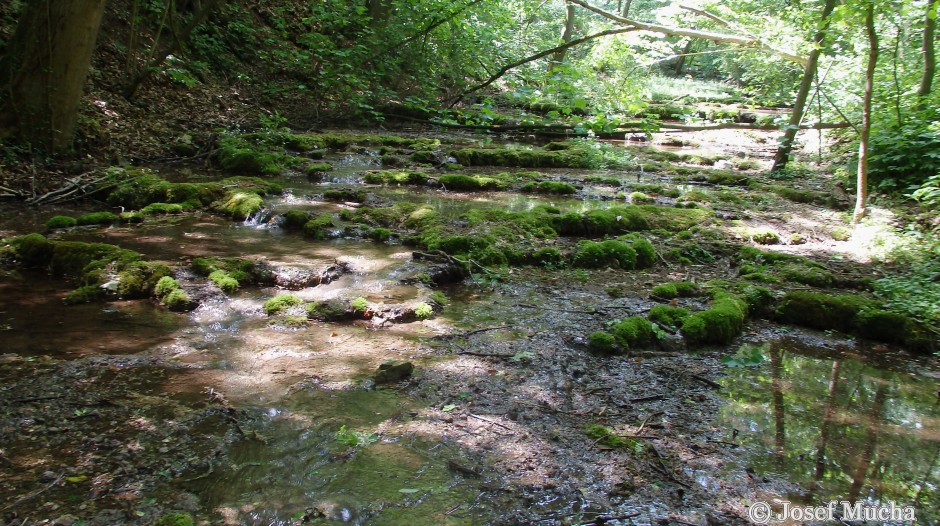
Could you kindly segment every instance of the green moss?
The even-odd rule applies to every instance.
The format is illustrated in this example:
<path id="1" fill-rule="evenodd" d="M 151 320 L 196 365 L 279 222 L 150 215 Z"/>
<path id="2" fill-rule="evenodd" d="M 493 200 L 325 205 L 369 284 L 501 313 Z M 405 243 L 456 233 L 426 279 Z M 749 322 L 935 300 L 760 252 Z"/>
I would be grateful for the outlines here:
<path id="1" fill-rule="evenodd" d="M 593 351 L 608 354 L 615 352 L 615 337 L 609 333 L 601 331 L 596 331 L 589 336 L 588 343 L 589 348 Z"/>
<path id="2" fill-rule="evenodd" d="M 149 297 L 159 281 L 163 278 L 171 275 L 171 270 L 166 265 L 159 263 L 138 261 L 126 264 L 118 274 L 118 297 L 129 299 Z"/>
<path id="3" fill-rule="evenodd" d="M 531 182 L 527 183 L 520 188 L 520 191 L 526 193 L 532 193 L 556 195 L 568 195 L 577 193 L 577 188 L 569 183 L 554 181 L 540 181 L 538 182 Z"/>
<path id="4" fill-rule="evenodd" d="M 508 186 L 506 182 L 497 178 L 480 175 L 475 175 L 471 176 L 460 174 L 447 174 L 441 176 L 438 180 L 444 188 L 448 190 L 465 191 L 474 191 L 495 190 L 504 188 Z"/>
<path id="5" fill-rule="evenodd" d="M 415 306 L 414 311 L 416 316 L 420 319 L 425 319 L 430 317 L 433 313 L 433 307 L 429 304 L 425 302 L 422 302 Z"/>
<path id="6" fill-rule="evenodd" d="M 213 206 L 216 210 L 231 217 L 232 219 L 242 221 L 246 219 L 261 209 L 263 204 L 263 198 L 256 193 L 248 191 L 232 191 L 225 199 L 221 200 Z"/>
<path id="7" fill-rule="evenodd" d="M 894 343 L 905 343 L 909 335 L 916 332 L 914 325 L 908 317 L 901 314 L 890 312 L 876 308 L 862 308 L 856 316 L 855 324 L 858 328 L 857 333 L 863 337 L 879 341 Z"/>
<path id="8" fill-rule="evenodd" d="M 224 292 L 227 294 L 231 294 L 237 291 L 240 285 L 238 280 L 229 275 L 228 273 L 223 270 L 215 270 L 208 275 L 209 279 Z"/>
<path id="9" fill-rule="evenodd" d="M 13 238 L 9 241 L 10 245 L 13 249 L 15 256 L 21 264 L 27 267 L 42 267 L 47 265 L 51 262 L 55 249 L 56 243 L 47 239 L 42 235 L 37 233 L 33 233 Z"/>
<path id="10" fill-rule="evenodd" d="M 597 443 L 608 447 L 629 450 L 638 455 L 646 452 L 646 446 L 641 442 L 635 439 L 623 437 L 616 434 L 609 428 L 602 425 L 594 424 L 585 428 L 585 434 Z"/>
<path id="11" fill-rule="evenodd" d="M 323 213 L 308 220 L 304 225 L 302 231 L 307 236 L 316 239 L 326 239 L 330 237 L 332 232 L 335 228 L 334 221 L 332 215 L 328 213 Z"/>
<path id="12" fill-rule="evenodd" d="M 182 213 L 183 209 L 182 205 L 174 203 L 152 203 L 139 210 L 143 214 L 149 215 L 164 214 L 177 214 Z"/>
<path id="13" fill-rule="evenodd" d="M 645 318 L 637 316 L 633 316 L 621 320 L 615 323 L 610 327 L 617 344 L 624 349 L 628 349 L 647 345 L 653 342 L 655 335 L 650 321 Z"/>
<path id="14" fill-rule="evenodd" d="M 117 216 L 113 213 L 105 211 L 100 212 L 95 212 L 79 216 L 76 221 L 78 225 L 101 225 L 112 224 L 118 220 Z"/>
<path id="15" fill-rule="evenodd" d="M 607 240 L 602 242 L 584 241 L 579 242 L 577 251 L 574 256 L 572 262 L 575 267 L 586 268 L 604 268 L 609 267 L 630 270 L 636 268 L 637 252 L 629 245 L 621 241 L 613 240 Z"/>
<path id="16" fill-rule="evenodd" d="M 728 171 L 720 171 L 716 170 L 708 174 L 707 181 L 712 184 L 731 186 L 747 186 L 749 182 L 749 178 L 740 174 Z"/>
<path id="17" fill-rule="evenodd" d="M 305 174 L 309 176 L 319 174 L 333 170 L 333 166 L 331 164 L 323 162 L 318 163 L 310 163 L 304 168 Z"/>
<path id="18" fill-rule="evenodd" d="M 131 211 L 127 212 L 121 212 L 118 217 L 120 222 L 125 223 L 140 223 L 144 221 L 145 217 L 143 213 L 139 211 Z"/>
<path id="19" fill-rule="evenodd" d="M 650 309 L 648 316 L 649 320 L 653 321 L 674 329 L 678 329 L 682 323 L 690 314 L 688 310 L 683 308 L 664 305 L 656 305 Z"/>
<path id="20" fill-rule="evenodd" d="M 258 175 L 278 175 L 284 170 L 281 164 L 283 155 L 277 154 L 265 151 L 259 147 L 239 138 L 228 137 L 220 141 L 217 157 L 219 164 L 224 170 L 232 173 Z"/>
<path id="21" fill-rule="evenodd" d="M 808 266 L 798 263 L 789 263 L 781 266 L 777 269 L 781 277 L 792 282 L 818 287 L 825 288 L 832 286 L 835 280 L 835 276 L 830 272 L 821 268 L 813 266 Z"/>
<path id="22" fill-rule="evenodd" d="M 302 230 L 309 219 L 309 215 L 307 212 L 299 210 L 289 210 L 283 214 L 280 226 L 286 230 L 297 231 Z"/>
<path id="23" fill-rule="evenodd" d="M 618 239 L 628 244 L 633 248 L 636 253 L 636 263 L 635 268 L 639 269 L 652 267 L 656 263 L 657 256 L 655 248 L 649 240 L 636 234 L 631 234 Z"/>
<path id="24" fill-rule="evenodd" d="M 394 185 L 426 185 L 428 181 L 428 175 L 424 173 L 415 171 L 396 171 L 375 171 L 367 172 L 364 177 L 364 181 L 369 184 Z"/>
<path id="25" fill-rule="evenodd" d="M 326 300 L 328 301 L 310 303 L 306 306 L 306 310 L 309 317 L 326 321 L 338 321 L 353 318 L 357 316 L 357 314 L 348 303 L 338 300 Z"/>
<path id="26" fill-rule="evenodd" d="M 180 286 L 177 280 L 170 276 L 164 276 L 157 282 L 154 288 L 154 294 L 158 299 L 162 300 L 173 291 L 179 289 Z"/>
<path id="27" fill-rule="evenodd" d="M 197 274 L 208 277 L 215 272 L 221 270 L 241 284 L 250 283 L 270 283 L 274 280 L 270 270 L 263 266 L 256 265 L 254 261 L 248 259 L 234 258 L 227 258 L 207 257 L 205 258 L 195 258 L 191 263 L 191 267 Z"/>
<path id="28" fill-rule="evenodd" d="M 265 313 L 270 316 L 280 314 L 291 307 L 297 306 L 303 303 L 298 297 L 291 294 L 280 294 L 266 301 L 263 306 Z"/>
<path id="29" fill-rule="evenodd" d="M 63 299 L 64 303 L 70 305 L 95 302 L 102 298 L 104 295 L 102 289 L 97 285 L 86 285 L 72 291 L 67 294 Z"/>
<path id="30" fill-rule="evenodd" d="M 634 204 L 646 204 L 653 203 L 655 200 L 650 196 L 642 192 L 636 192 L 629 193 L 629 201 Z"/>
<path id="31" fill-rule="evenodd" d="M 693 297 L 699 295 L 701 291 L 700 287 L 696 284 L 691 282 L 682 281 L 680 282 L 671 282 L 655 286 L 650 293 L 655 297 L 663 299 L 672 299 L 682 297 Z"/>
<path id="32" fill-rule="evenodd" d="M 161 516 L 154 524 L 154 526 L 194 526 L 195 522 L 192 516 L 187 513 L 171 513 Z"/>
<path id="33" fill-rule="evenodd" d="M 748 311 L 746 302 L 737 296 L 718 291 L 709 309 L 693 313 L 684 319 L 681 330 L 682 334 L 689 343 L 698 344 L 725 344 L 730 342 L 742 332 Z"/>
<path id="34" fill-rule="evenodd" d="M 804 291 L 794 291 L 786 294 L 782 299 L 776 311 L 778 318 L 782 321 L 819 329 L 832 329 L 847 332 L 853 332 L 857 327 L 857 315 L 864 309 L 877 309 L 877 302 L 855 295 L 834 295 Z"/>
<path id="35" fill-rule="evenodd" d="M 830 235 L 834 240 L 839 241 L 847 241 L 851 238 L 852 234 L 851 230 L 843 227 L 840 227 L 833 229 Z"/>
<path id="36" fill-rule="evenodd" d="M 369 308 L 368 301 L 362 297 L 358 297 L 350 302 L 350 306 L 354 311 L 358 313 L 362 313 L 366 312 Z"/>
<path id="37" fill-rule="evenodd" d="M 345 202 L 347 201 L 360 203 L 366 200 L 367 194 L 364 190 L 344 187 L 342 188 L 332 188 L 328 189 L 323 192 L 323 199 L 330 201 Z"/>
<path id="38" fill-rule="evenodd" d="M 390 239 L 392 234 L 391 230 L 384 228 L 379 227 L 371 230 L 368 235 L 371 240 L 378 242 L 386 242 Z"/>
<path id="39" fill-rule="evenodd" d="M 46 226 L 48 229 L 52 229 L 69 228 L 77 225 L 77 221 L 74 217 L 58 215 L 51 218 L 46 222 Z"/>
<path id="40" fill-rule="evenodd" d="M 175 289 L 165 296 L 162 301 L 170 310 L 178 312 L 190 310 L 195 306 L 186 292 L 182 289 Z"/>

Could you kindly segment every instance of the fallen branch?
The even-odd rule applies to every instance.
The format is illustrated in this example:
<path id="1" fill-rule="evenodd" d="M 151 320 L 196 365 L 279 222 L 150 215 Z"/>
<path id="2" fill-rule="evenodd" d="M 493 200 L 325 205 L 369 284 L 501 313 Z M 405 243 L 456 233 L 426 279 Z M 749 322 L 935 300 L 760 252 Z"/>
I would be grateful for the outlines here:
<path id="1" fill-rule="evenodd" d="M 481 421 L 500 427 L 514 433 L 514 431 L 512 428 L 485 418 L 479 416 L 468 412 L 468 416 Z"/>
<path id="2" fill-rule="evenodd" d="M 60 483 L 63 479 L 65 475 L 60 475 L 58 478 L 48 485 L 32 493 L 20 498 L 4 508 L 0 509 L 0 512 L 5 512 L 16 507 L 36 498 Z"/>
<path id="3" fill-rule="evenodd" d="M 723 389 L 721 385 L 711 380 L 696 374 L 691 374 L 690 377 L 703 383 L 715 389 L 719 390 Z"/>

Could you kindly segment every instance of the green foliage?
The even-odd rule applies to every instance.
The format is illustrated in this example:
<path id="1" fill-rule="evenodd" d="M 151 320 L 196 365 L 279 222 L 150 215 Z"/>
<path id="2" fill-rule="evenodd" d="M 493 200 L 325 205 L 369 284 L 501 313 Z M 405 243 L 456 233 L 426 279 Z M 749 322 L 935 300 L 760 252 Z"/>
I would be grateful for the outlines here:
<path id="1" fill-rule="evenodd" d="M 873 130 L 870 142 L 869 173 L 869 182 L 875 189 L 894 191 L 908 191 L 921 186 L 940 173 L 940 121 L 919 117 L 906 120 L 902 125 Z"/>
<path id="2" fill-rule="evenodd" d="M 415 306 L 414 310 L 415 314 L 419 319 L 423 319 L 428 318 L 433 314 L 433 307 L 429 304 L 425 302 L 422 302 Z"/>
<path id="3" fill-rule="evenodd" d="M 51 230 L 54 229 L 69 228 L 77 225 L 77 221 L 74 217 L 58 215 L 51 218 L 46 222 L 46 227 Z"/>
<path id="4" fill-rule="evenodd" d="M 765 359 L 760 346 L 745 345 L 740 348 L 734 356 L 727 356 L 720 359 L 722 363 L 729 367 L 758 367 Z"/>
<path id="5" fill-rule="evenodd" d="M 354 447 L 359 446 L 364 446 L 376 442 L 378 439 L 377 435 L 373 433 L 367 433 L 349 429 L 343 424 L 333 437 L 339 442 L 348 446 Z"/>
<path id="6" fill-rule="evenodd" d="M 596 423 L 585 428 L 585 434 L 598 443 L 611 448 L 626 449 L 638 455 L 644 453 L 648 447 L 636 439 L 622 437 L 616 434 L 610 428 Z"/>
<path id="7" fill-rule="evenodd" d="M 280 314 L 292 307 L 300 305 L 303 303 L 299 298 L 291 294 L 280 294 L 264 302 L 263 309 L 268 316 Z"/>
<path id="8" fill-rule="evenodd" d="M 915 191 L 910 196 L 927 208 L 933 208 L 935 211 L 940 205 L 940 172 L 930 177 Z"/>
<path id="9" fill-rule="evenodd" d="M 170 513 L 161 516 L 154 524 L 154 526 L 194 526 L 195 522 L 192 516 L 188 513 Z"/>
<path id="10" fill-rule="evenodd" d="M 357 297 L 350 302 L 350 306 L 354 311 L 358 313 L 362 313 L 366 312 L 369 308 L 368 302 L 365 298 L 361 297 Z"/>

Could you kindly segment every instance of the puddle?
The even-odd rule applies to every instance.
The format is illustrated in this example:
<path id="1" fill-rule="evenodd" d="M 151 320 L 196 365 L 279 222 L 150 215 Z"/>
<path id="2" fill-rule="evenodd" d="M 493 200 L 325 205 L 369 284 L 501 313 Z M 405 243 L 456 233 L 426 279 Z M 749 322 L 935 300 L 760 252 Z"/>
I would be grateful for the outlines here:
<path id="1" fill-rule="evenodd" d="M 831 500 L 876 503 L 891 500 L 900 505 L 915 505 L 922 521 L 940 516 L 940 402 L 937 395 L 938 378 L 918 371 L 917 364 L 907 364 L 902 356 L 889 356 L 880 364 L 863 361 L 852 355 L 828 355 L 785 338 L 755 346 L 765 358 L 758 367 L 727 368 L 727 376 L 722 382 L 727 400 L 717 419 L 717 425 L 729 433 L 729 440 L 741 444 L 748 453 L 743 462 L 759 477 L 783 478 L 801 485 L 808 492 L 788 497 L 794 502 L 817 505 Z M 752 353 L 755 345 L 746 345 L 746 354 Z"/>

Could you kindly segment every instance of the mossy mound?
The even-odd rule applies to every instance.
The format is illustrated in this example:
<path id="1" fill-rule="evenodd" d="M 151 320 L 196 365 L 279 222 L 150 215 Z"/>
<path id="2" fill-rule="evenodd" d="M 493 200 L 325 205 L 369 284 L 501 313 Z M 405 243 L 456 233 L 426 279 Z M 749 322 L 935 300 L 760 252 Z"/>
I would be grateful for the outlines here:
<path id="1" fill-rule="evenodd" d="M 650 309 L 648 316 L 649 320 L 655 322 L 672 329 L 677 329 L 681 326 L 683 321 L 691 314 L 689 310 L 679 307 L 675 307 L 664 305 L 656 305 Z"/>
<path id="2" fill-rule="evenodd" d="M 374 171 L 366 172 L 364 176 L 364 182 L 368 184 L 393 185 L 426 185 L 429 179 L 428 175 L 424 173 L 415 171 L 393 171 Z"/>
<path id="3" fill-rule="evenodd" d="M 192 270 L 202 276 L 210 277 L 214 273 L 221 271 L 229 277 L 237 281 L 241 285 L 250 283 L 255 284 L 270 284 L 274 282 L 274 276 L 269 268 L 252 260 L 239 258 L 204 257 L 193 259 L 191 263 Z"/>
<path id="4" fill-rule="evenodd" d="M 165 264 L 152 262 L 137 261 L 127 264 L 118 274 L 118 297 L 126 299 L 148 298 L 154 290 L 157 283 L 163 278 L 171 275 L 171 270 Z"/>
<path id="5" fill-rule="evenodd" d="M 171 311 L 180 312 L 192 310 L 196 305 L 185 291 L 181 289 L 175 289 L 163 298 L 163 302 Z"/>
<path id="6" fill-rule="evenodd" d="M 645 346 L 650 344 L 655 340 L 655 335 L 651 322 L 643 317 L 633 316 L 621 320 L 611 325 L 610 330 L 613 335 L 616 342 L 623 350 Z"/>
<path id="7" fill-rule="evenodd" d="M 48 268 L 52 273 L 60 275 L 81 276 L 95 267 L 102 267 L 112 263 L 122 267 L 140 259 L 140 254 L 110 244 L 67 241 L 50 241 L 40 234 L 34 233 L 8 240 L 16 258 L 23 266 L 38 268 Z"/>
<path id="8" fill-rule="evenodd" d="M 241 137 L 227 137 L 220 140 L 217 156 L 217 160 L 222 169 L 230 173 L 254 175 L 278 175 L 284 171 L 287 160 L 286 156 L 268 151 L 264 147 L 253 144 Z"/>
<path id="9" fill-rule="evenodd" d="M 577 250 L 572 260 L 572 264 L 576 267 L 585 268 L 615 268 L 627 270 L 631 270 L 636 267 L 637 253 L 629 244 L 615 240 L 607 240 L 602 242 L 584 241 L 579 242 Z"/>
<path id="10" fill-rule="evenodd" d="M 238 280 L 233 277 L 223 270 L 215 270 L 209 274 L 208 278 L 226 294 L 231 294 L 237 291 L 240 285 Z"/>
<path id="11" fill-rule="evenodd" d="M 152 203 L 161 203 L 180 204 L 185 209 L 196 209 L 206 207 L 225 196 L 224 182 L 202 183 L 172 183 L 145 169 L 119 169 L 112 169 L 114 175 L 108 180 L 112 186 L 108 191 L 107 202 L 113 206 L 122 206 L 129 209 L 141 209 Z"/>
<path id="12" fill-rule="evenodd" d="M 162 301 L 165 297 L 175 290 L 180 289 L 179 282 L 171 276 L 164 276 L 157 282 L 154 288 L 154 296 Z"/>
<path id="13" fill-rule="evenodd" d="M 66 305 L 72 305 L 86 303 L 90 303 L 98 301 L 105 297 L 105 292 L 99 285 L 95 284 L 96 285 L 85 285 L 67 293 L 63 300 Z"/>
<path id="14" fill-rule="evenodd" d="M 367 304 L 365 309 L 360 310 L 361 302 L 337 299 L 311 303 L 306 306 L 307 315 L 311 318 L 323 321 L 339 321 L 348 320 L 365 317 L 369 312 Z"/>
<path id="15" fill-rule="evenodd" d="M 651 292 L 652 296 L 663 299 L 673 299 L 683 297 L 693 297 L 698 296 L 701 292 L 701 288 L 696 284 L 691 282 L 681 281 L 661 284 L 654 287 Z"/>
<path id="16" fill-rule="evenodd" d="M 330 201 L 346 202 L 347 201 L 359 203 L 364 202 L 367 197 L 367 193 L 363 190 L 352 188 L 345 187 L 341 188 L 332 188 L 328 189 L 323 192 L 323 199 Z"/>
<path id="17" fill-rule="evenodd" d="M 324 213 L 315 216 L 311 218 L 303 225 L 302 230 L 305 235 L 314 239 L 327 239 L 331 237 L 336 227 L 334 221 L 332 214 Z"/>
<path id="18" fill-rule="evenodd" d="M 446 174 L 438 178 L 439 183 L 447 190 L 464 191 L 474 191 L 497 190 L 508 187 L 508 183 L 502 179 L 480 175 Z"/>
<path id="19" fill-rule="evenodd" d="M 260 210 L 263 205 L 263 200 L 261 196 L 256 193 L 248 191 L 238 191 L 229 193 L 227 197 L 215 203 L 213 207 L 215 210 L 228 216 L 237 221 L 243 221 Z"/>
<path id="20" fill-rule="evenodd" d="M 280 225 L 284 230 L 298 231 L 302 230 L 304 226 L 308 221 L 310 217 L 310 213 L 300 210 L 289 210 L 282 215 Z"/>
<path id="21" fill-rule="evenodd" d="M 709 309 L 693 313 L 686 317 L 683 321 L 681 331 L 687 342 L 694 344 L 727 344 L 743 332 L 744 323 L 748 313 L 746 302 L 738 296 L 722 291 L 717 291 Z"/>
<path id="22" fill-rule="evenodd" d="M 67 216 L 57 215 L 59 216 L 54 216 L 47 221 L 45 227 L 51 230 L 56 229 L 69 228 L 77 225 L 77 221 L 74 217 Z"/>
<path id="23" fill-rule="evenodd" d="M 154 524 L 154 526 L 195 526 L 195 521 L 191 515 L 187 513 L 171 513 L 161 516 Z"/>
<path id="24" fill-rule="evenodd" d="M 93 212 L 79 216 L 76 220 L 77 225 L 81 226 L 92 225 L 109 225 L 115 223 L 118 219 L 117 215 L 111 212 L 103 211 L 99 212 Z"/>
<path id="25" fill-rule="evenodd" d="M 303 304 L 303 301 L 298 297 L 291 294 L 280 294 L 272 298 L 271 298 L 264 303 L 263 309 L 267 315 L 271 316 L 281 314 L 292 307 L 298 306 Z"/>
<path id="26" fill-rule="evenodd" d="M 740 264 L 739 275 L 744 279 L 767 283 L 777 283 L 785 281 L 824 288 L 834 286 L 837 281 L 836 276 L 820 264 L 801 256 L 764 251 L 751 247 L 743 247 L 737 255 L 737 259 Z"/>
<path id="27" fill-rule="evenodd" d="M 915 321 L 903 315 L 885 310 L 878 301 L 855 295 L 835 295 L 805 291 L 791 291 L 782 298 L 776 311 L 777 318 L 781 321 L 823 330 L 833 329 L 878 341 L 903 344 L 917 350 L 924 348 L 925 329 Z"/>
<path id="28" fill-rule="evenodd" d="M 588 343 L 589 348 L 593 351 L 608 354 L 615 352 L 616 348 L 616 342 L 615 338 L 612 334 L 602 331 L 596 331 L 589 336 Z"/>
<path id="29" fill-rule="evenodd" d="M 671 232 L 679 232 L 708 222 L 712 216 L 711 212 L 701 209 L 684 209 L 651 205 L 629 205 L 621 207 L 612 207 L 607 209 L 590 211 L 583 214 L 573 213 L 559 214 L 549 217 L 550 225 L 561 235 L 598 237 L 606 235 L 617 235 L 632 232 L 662 229 Z"/>
<path id="30" fill-rule="evenodd" d="M 523 185 L 519 190 L 524 193 L 533 193 L 553 195 L 569 195 L 577 193 L 577 188 L 569 183 L 554 181 L 541 181 L 537 182 L 530 182 Z"/>
<path id="31" fill-rule="evenodd" d="M 152 203 L 144 207 L 140 211 L 141 213 L 147 215 L 156 215 L 161 214 L 165 215 L 170 214 L 179 214 L 183 212 L 183 207 L 181 204 L 171 203 L 161 203 Z"/>

